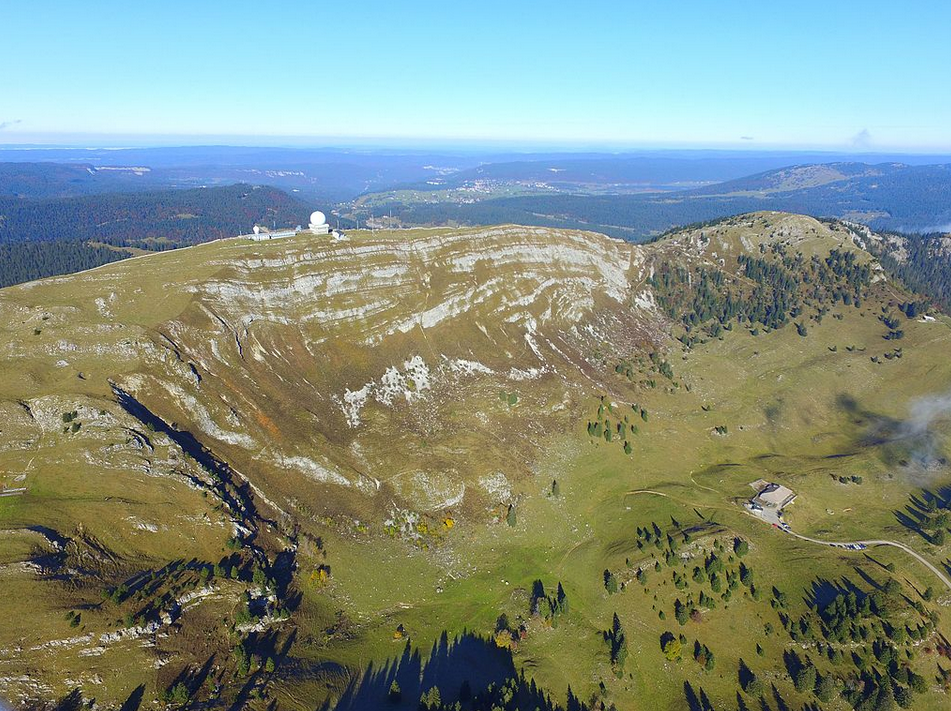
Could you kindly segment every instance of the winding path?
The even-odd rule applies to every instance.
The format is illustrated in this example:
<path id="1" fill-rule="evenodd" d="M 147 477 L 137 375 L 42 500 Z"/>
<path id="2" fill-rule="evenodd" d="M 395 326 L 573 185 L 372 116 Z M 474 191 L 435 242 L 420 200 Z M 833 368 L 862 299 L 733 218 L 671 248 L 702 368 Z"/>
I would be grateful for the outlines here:
<path id="1" fill-rule="evenodd" d="M 890 546 L 898 548 L 912 556 L 934 573 L 947 588 L 951 591 L 951 580 L 940 569 L 910 547 L 897 541 L 883 540 L 833 541 L 826 541 L 809 537 L 793 531 L 787 527 L 778 529 L 798 539 L 820 545 L 839 548 L 848 550 L 847 546 L 860 545 L 864 547 L 877 546 Z M 626 492 L 624 496 L 642 494 L 655 495 L 679 501 L 687 505 L 694 506 L 688 502 L 666 493 L 647 489 L 640 489 Z M 773 523 L 743 508 L 746 513 L 766 523 Z M 711 506 L 707 504 L 695 505 L 707 508 L 728 508 L 721 506 Z"/>
<path id="2" fill-rule="evenodd" d="M 951 590 L 951 580 L 936 566 L 909 547 L 899 542 L 887 540 L 870 540 L 839 542 L 832 542 L 811 538 L 797 533 L 788 529 L 782 529 L 796 538 L 817 544 L 840 548 L 851 545 L 876 546 L 890 546 L 898 548 L 911 555 L 928 568 L 936 575 L 949 590 Z"/>

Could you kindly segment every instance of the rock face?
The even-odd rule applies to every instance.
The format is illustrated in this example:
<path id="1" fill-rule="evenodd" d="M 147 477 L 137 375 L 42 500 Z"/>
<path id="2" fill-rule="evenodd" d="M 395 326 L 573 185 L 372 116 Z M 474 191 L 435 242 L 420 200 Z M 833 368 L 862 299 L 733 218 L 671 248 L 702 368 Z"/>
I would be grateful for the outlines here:
<path id="1" fill-rule="evenodd" d="M 241 330 L 258 320 L 295 324 L 308 332 L 309 347 L 348 330 L 355 341 L 367 344 L 382 343 L 388 336 L 420 328 L 427 329 L 476 314 L 489 321 L 518 321 L 533 310 L 527 308 L 541 301 L 546 307 L 541 317 L 576 319 L 593 307 L 595 289 L 618 301 L 625 300 L 628 272 L 636 253 L 633 248 L 587 234 L 554 233 L 551 229 L 499 228 L 476 232 L 432 233 L 404 240 L 399 233 L 376 239 L 294 246 L 273 256 L 255 254 L 231 261 L 226 272 L 209 282 L 188 287 L 200 295 L 202 303 Z"/>
<path id="2" fill-rule="evenodd" d="M 81 389 L 99 390 L 108 381 L 130 394 L 168 424 L 189 432 L 280 502 L 292 499 L 319 506 L 330 486 L 338 508 L 342 497 L 397 499 L 418 508 L 482 506 L 493 498 L 477 482 L 500 474 L 517 477 L 528 465 L 541 432 L 567 426 L 563 412 L 592 381 L 591 355 L 610 344 L 629 348 L 652 338 L 658 317 L 650 299 L 634 300 L 631 286 L 645 279 L 645 249 L 589 233 L 505 226 L 494 228 L 359 234 L 343 242 L 304 237 L 267 244 L 230 240 L 10 289 L 0 299 L 4 322 L 39 331 L 32 339 L 10 337 L 0 353 L 4 366 L 72 378 L 81 374 Z M 11 384 L 9 395 L 35 391 L 36 379 Z"/>
<path id="3" fill-rule="evenodd" d="M 382 515 L 394 501 L 413 509 L 485 507 L 499 502 L 480 482 L 525 474 L 544 435 L 572 426 L 571 413 L 586 392 L 611 390 L 602 364 L 606 355 L 625 357 L 662 343 L 669 332 L 647 280 L 659 259 L 718 265 L 775 241 L 800 249 L 850 243 L 853 235 L 800 216 L 763 212 L 708 228 L 688 230 L 654 244 L 637 246 L 590 233 L 514 226 L 356 234 L 346 242 L 303 236 L 269 243 L 231 240 L 114 264 L 86 273 L 24 285 L 2 292 L 0 310 L 8 332 L 0 347 L 0 363 L 7 374 L 1 397 L 9 402 L 66 389 L 112 399 L 108 383 L 128 393 L 166 423 L 186 432 L 226 461 L 281 509 L 291 501 L 305 503 L 310 510 L 366 511 L 367 501 Z"/>

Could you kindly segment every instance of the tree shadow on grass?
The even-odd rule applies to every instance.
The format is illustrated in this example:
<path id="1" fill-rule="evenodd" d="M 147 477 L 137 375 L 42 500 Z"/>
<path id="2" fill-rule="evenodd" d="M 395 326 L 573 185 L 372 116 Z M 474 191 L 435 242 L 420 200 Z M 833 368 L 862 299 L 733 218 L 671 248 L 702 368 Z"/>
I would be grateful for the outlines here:
<path id="1" fill-rule="evenodd" d="M 920 495 L 911 494 L 903 510 L 897 510 L 893 512 L 898 522 L 907 529 L 914 532 L 930 543 L 940 544 L 939 536 L 943 538 L 945 534 L 949 520 L 949 487 L 942 487 L 936 491 L 926 488 L 921 489 Z"/>
<path id="2" fill-rule="evenodd" d="M 260 633 L 253 633 L 249 635 L 244 645 L 247 650 L 251 651 L 260 659 L 265 660 L 269 659 L 275 663 L 275 669 L 281 666 L 286 659 L 288 653 L 296 638 L 296 630 L 282 640 L 278 630 L 267 630 Z M 263 695 L 268 683 L 276 673 L 269 670 L 263 665 L 256 668 L 248 677 L 231 706 L 231 709 L 244 709 L 253 695 Z M 280 676 L 287 677 L 286 669 Z"/>
<path id="3" fill-rule="evenodd" d="M 738 673 L 737 680 L 741 688 L 746 688 L 755 675 L 742 658 L 738 661 Z"/>
<path id="4" fill-rule="evenodd" d="M 204 685 L 212 669 L 215 659 L 215 655 L 211 654 L 202 666 L 196 668 L 190 665 L 186 666 L 174 679 L 169 686 L 169 689 L 179 684 L 183 684 L 188 689 L 191 694 L 196 694 L 199 689 Z"/>
<path id="5" fill-rule="evenodd" d="M 795 678 L 796 675 L 803 666 L 803 661 L 794 650 L 783 650 L 783 656 L 784 664 L 788 673 L 791 678 Z"/>
<path id="6" fill-rule="evenodd" d="M 790 707 L 784 699 L 775 684 L 771 685 L 772 689 L 772 694 L 777 704 L 778 711 L 791 711 Z"/>
<path id="7" fill-rule="evenodd" d="M 860 578 L 875 591 L 882 591 L 884 588 L 884 584 L 878 581 L 872 577 L 861 568 L 857 566 L 853 566 L 853 569 Z"/>
<path id="8" fill-rule="evenodd" d="M 703 711 L 703 709 L 700 700 L 689 681 L 685 681 L 683 685 L 685 699 L 688 707 L 689 711 Z"/>
<path id="9" fill-rule="evenodd" d="M 490 639 L 466 632 L 450 641 L 445 631 L 425 658 L 407 642 L 402 654 L 378 667 L 371 662 L 361 674 L 354 676 L 336 703 L 327 702 L 320 711 L 375 711 L 382 708 L 406 711 L 418 709 L 421 695 L 437 687 L 443 704 L 456 702 L 470 690 L 475 697 L 491 686 L 517 680 L 518 708 L 537 708 L 543 711 L 555 711 L 556 707 L 544 692 L 517 674 L 510 650 L 500 648 Z M 394 681 L 399 690 L 398 700 L 389 694 Z M 583 709 L 580 704 L 572 708 Z"/>
<path id="10" fill-rule="evenodd" d="M 77 688 L 69 692 L 58 700 L 51 703 L 47 701 L 33 700 L 27 700 L 18 707 L 24 711 L 79 711 L 84 707 L 85 703 L 81 690 Z"/>
<path id="11" fill-rule="evenodd" d="M 715 711 L 713 704 L 702 687 L 698 687 L 696 692 L 690 682 L 685 681 L 683 685 L 685 700 L 689 711 Z"/>
<path id="12" fill-rule="evenodd" d="M 515 666 L 508 651 L 500 649 L 492 642 L 472 634 L 464 634 L 451 642 L 444 632 L 426 658 L 408 642 L 401 656 L 377 667 L 371 662 L 363 672 L 351 682 L 337 703 L 327 708 L 336 711 L 370 711 L 386 705 L 396 709 L 416 709 L 422 693 L 437 686 L 444 701 L 454 701 L 463 681 L 468 680 L 473 690 L 483 688 L 494 682 L 499 683 L 515 675 Z M 388 701 L 389 690 L 394 681 L 399 685 L 401 700 L 397 703 Z"/>
<path id="13" fill-rule="evenodd" d="M 141 705 L 144 696 L 145 684 L 141 684 L 134 689 L 126 700 L 121 706 L 119 711 L 137 711 Z"/>
<path id="14" fill-rule="evenodd" d="M 811 609 L 821 609 L 838 596 L 852 592 L 860 599 L 865 596 L 864 592 L 848 578 L 843 577 L 839 582 L 823 578 L 818 578 L 812 582 L 803 599 Z"/>

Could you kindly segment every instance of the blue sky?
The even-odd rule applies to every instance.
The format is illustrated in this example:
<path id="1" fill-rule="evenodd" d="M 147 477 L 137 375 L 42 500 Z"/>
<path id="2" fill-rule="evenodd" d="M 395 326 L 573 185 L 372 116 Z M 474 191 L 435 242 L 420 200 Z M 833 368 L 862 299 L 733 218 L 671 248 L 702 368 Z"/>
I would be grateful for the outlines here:
<path id="1" fill-rule="evenodd" d="M 386 139 L 409 142 L 469 140 L 578 146 L 711 147 L 951 150 L 951 62 L 946 49 L 951 28 L 951 2 L 858 2 L 847 0 L 753 2 L 698 0 L 690 2 L 531 2 L 483 0 L 324 2 L 59 2 L 2 0 L 0 49 L 0 143 L 112 141 L 120 142 L 345 143 Z"/>

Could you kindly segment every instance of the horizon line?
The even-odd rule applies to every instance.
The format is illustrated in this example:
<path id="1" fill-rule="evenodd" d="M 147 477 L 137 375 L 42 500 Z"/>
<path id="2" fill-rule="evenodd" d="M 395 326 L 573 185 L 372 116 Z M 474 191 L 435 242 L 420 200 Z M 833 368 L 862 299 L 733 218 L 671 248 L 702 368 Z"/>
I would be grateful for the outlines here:
<path id="1" fill-rule="evenodd" d="M 920 155 L 951 156 L 951 146 L 853 146 L 834 144 L 800 144 L 733 142 L 624 141 L 605 139 L 567 139 L 535 140 L 512 138 L 389 137 L 295 136 L 234 134 L 119 134 L 77 133 L 73 134 L 45 134 L 60 140 L 0 141 L 0 151 L 33 150 L 129 150 L 183 148 L 253 148 L 315 150 L 367 150 L 371 149 L 434 150 L 456 149 L 485 151 L 495 149 L 515 153 L 553 152 L 622 154 L 637 152 L 711 152 L 726 151 L 738 153 L 809 153 L 851 155 Z M 31 137 L 40 138 L 41 134 L 31 134 Z"/>

